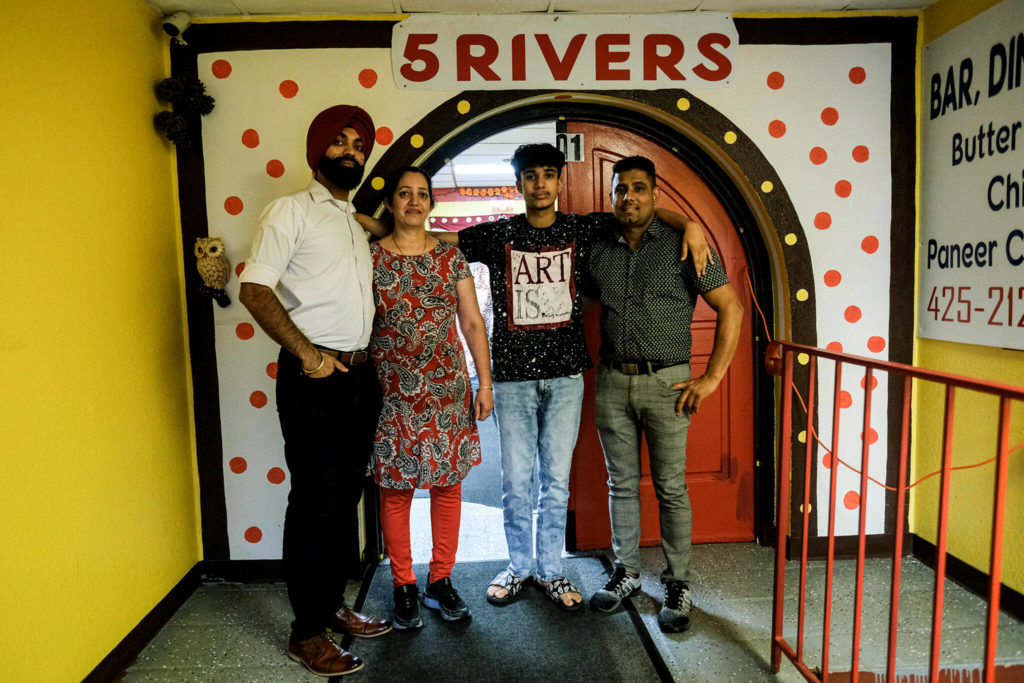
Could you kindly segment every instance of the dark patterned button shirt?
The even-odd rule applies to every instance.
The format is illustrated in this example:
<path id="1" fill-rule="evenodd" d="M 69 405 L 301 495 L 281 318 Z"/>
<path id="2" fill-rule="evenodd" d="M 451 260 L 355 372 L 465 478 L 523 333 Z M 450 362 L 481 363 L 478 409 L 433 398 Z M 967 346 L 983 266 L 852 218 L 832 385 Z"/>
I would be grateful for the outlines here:
<path id="1" fill-rule="evenodd" d="M 581 265 L 589 244 L 596 238 L 599 217 L 557 213 L 554 224 L 546 228 L 533 228 L 523 214 L 467 228 L 459 233 L 459 244 L 468 261 L 484 263 L 488 267 L 494 314 L 491 347 L 493 377 L 494 381 L 519 381 L 549 379 L 579 373 L 591 367 L 583 330 L 582 280 Z"/>
<path id="2" fill-rule="evenodd" d="M 697 278 L 692 257 L 680 262 L 682 234 L 671 229 L 655 217 L 635 251 L 630 248 L 617 225 L 603 227 L 599 238 L 591 247 L 585 281 L 586 294 L 602 302 L 600 358 L 622 362 L 646 361 L 662 364 L 688 363 L 691 352 L 691 324 L 697 296 L 729 283 L 718 255 L 701 278 Z"/>

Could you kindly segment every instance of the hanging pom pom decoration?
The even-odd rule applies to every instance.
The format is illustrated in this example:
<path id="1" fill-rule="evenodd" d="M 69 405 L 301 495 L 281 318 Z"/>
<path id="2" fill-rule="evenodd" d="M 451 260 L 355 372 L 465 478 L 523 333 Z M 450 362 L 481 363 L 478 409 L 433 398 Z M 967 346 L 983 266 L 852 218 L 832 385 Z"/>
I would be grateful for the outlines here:
<path id="1" fill-rule="evenodd" d="M 215 99 L 205 93 L 206 88 L 200 79 L 192 76 L 183 78 L 172 77 L 163 79 L 155 87 L 155 92 L 158 99 L 175 105 L 175 112 L 164 111 L 157 114 L 154 120 L 156 127 L 171 141 L 180 147 L 185 148 L 190 147 L 192 139 L 189 129 L 189 118 L 204 116 L 213 111 Z"/>

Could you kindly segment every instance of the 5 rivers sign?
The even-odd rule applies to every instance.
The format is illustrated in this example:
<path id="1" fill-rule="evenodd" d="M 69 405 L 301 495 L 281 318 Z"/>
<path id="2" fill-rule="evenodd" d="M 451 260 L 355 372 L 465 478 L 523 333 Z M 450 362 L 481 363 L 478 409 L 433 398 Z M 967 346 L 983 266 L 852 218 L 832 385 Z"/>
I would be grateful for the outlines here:
<path id="1" fill-rule="evenodd" d="M 1024 115 L 1024 0 L 1006 0 L 925 46 L 923 57 L 921 211 L 919 285 L 919 335 L 928 338 L 1024 350 Z"/>

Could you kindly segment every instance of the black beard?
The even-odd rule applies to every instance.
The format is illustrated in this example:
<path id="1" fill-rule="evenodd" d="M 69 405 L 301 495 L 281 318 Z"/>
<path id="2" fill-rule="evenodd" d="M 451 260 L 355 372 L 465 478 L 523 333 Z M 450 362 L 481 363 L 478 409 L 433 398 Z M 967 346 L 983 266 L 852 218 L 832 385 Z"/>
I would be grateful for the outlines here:
<path id="1" fill-rule="evenodd" d="M 363 176 L 364 169 L 353 156 L 345 155 L 333 158 L 322 157 L 318 164 L 318 169 L 326 179 L 343 190 L 351 190 L 358 186 Z M 342 161 L 351 161 L 355 166 L 344 165 Z"/>

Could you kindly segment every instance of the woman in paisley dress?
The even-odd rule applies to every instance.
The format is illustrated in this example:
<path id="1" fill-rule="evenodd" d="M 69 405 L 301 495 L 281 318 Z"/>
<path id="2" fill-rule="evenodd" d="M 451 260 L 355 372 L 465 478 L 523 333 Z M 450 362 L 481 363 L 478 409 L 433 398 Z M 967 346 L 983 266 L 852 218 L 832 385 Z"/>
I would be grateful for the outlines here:
<path id="1" fill-rule="evenodd" d="M 467 262 L 458 248 L 429 236 L 424 224 L 434 202 L 430 177 L 418 167 L 404 167 L 391 174 L 385 185 L 386 205 L 394 217 L 394 232 L 371 246 L 376 312 L 372 353 L 384 395 L 384 405 L 378 423 L 370 471 L 381 490 L 381 524 L 393 575 L 395 609 L 394 624 L 399 630 L 422 627 L 418 599 L 449 621 L 467 618 L 470 612 L 449 579 L 455 561 L 461 512 L 461 481 L 482 458 L 475 420 L 487 419 L 493 407 L 489 353 L 484 322 L 478 308 L 473 280 Z M 413 493 L 416 488 L 429 488 L 433 547 L 426 589 L 420 596 L 412 567 L 409 522 Z M 456 323 L 457 318 L 477 369 L 480 384 L 474 398 Z"/>

